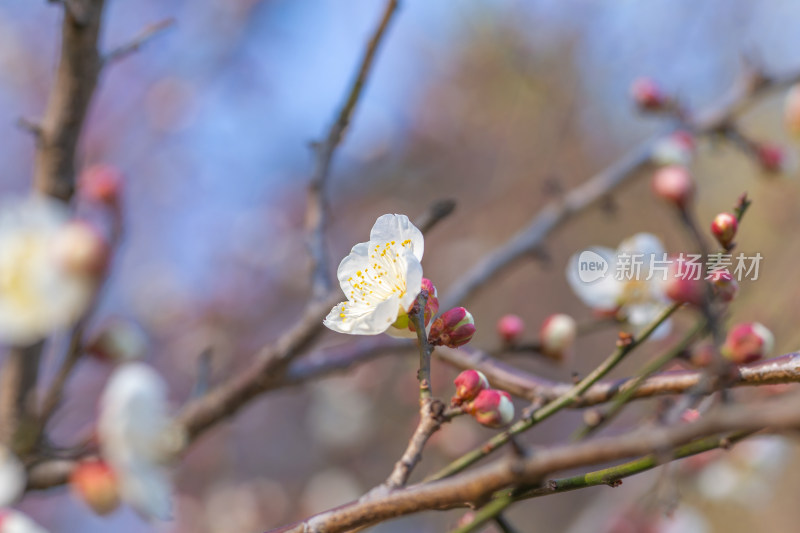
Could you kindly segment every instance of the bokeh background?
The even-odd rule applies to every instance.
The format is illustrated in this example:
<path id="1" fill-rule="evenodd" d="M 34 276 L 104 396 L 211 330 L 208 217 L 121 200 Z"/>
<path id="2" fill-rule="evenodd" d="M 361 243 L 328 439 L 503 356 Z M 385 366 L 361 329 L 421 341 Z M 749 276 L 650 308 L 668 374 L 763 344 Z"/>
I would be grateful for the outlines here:
<path id="1" fill-rule="evenodd" d="M 96 322 L 113 315 L 134 319 L 148 332 L 151 362 L 168 377 L 176 409 L 192 394 L 199 353 L 211 348 L 214 383 L 244 367 L 255 350 L 292 324 L 309 297 L 309 263 L 302 235 L 306 185 L 313 163 L 308 143 L 322 136 L 342 97 L 384 3 L 376 0 L 114 0 L 108 8 L 102 40 L 107 49 L 126 42 L 148 24 L 173 16 L 176 26 L 104 73 L 79 152 L 82 163 L 111 162 L 126 173 L 125 234 Z M 771 73 L 800 68 L 800 2 L 792 0 L 572 0 L 485 1 L 405 0 L 391 29 L 345 141 L 335 159 L 330 185 L 331 220 L 328 249 L 334 266 L 355 242 L 365 241 L 373 220 L 383 213 L 421 214 L 434 199 L 455 198 L 458 210 L 427 237 L 424 268 L 441 293 L 471 265 L 514 232 L 560 191 L 579 184 L 666 124 L 636 112 L 627 91 L 635 77 L 649 75 L 696 110 L 713 103 L 737 77 L 743 53 L 760 59 Z M 64 488 L 30 495 L 20 506 L 53 532 L 258 532 L 355 498 L 385 478 L 416 423 L 414 356 L 382 358 L 347 374 L 298 389 L 273 392 L 204 437 L 176 470 L 175 521 L 148 525 L 127 509 L 102 519 L 94 516 Z M 731 317 L 763 322 L 777 334 L 779 354 L 799 345 L 800 286 L 797 282 L 800 218 L 797 176 L 765 176 L 754 163 L 725 144 L 702 142 L 693 168 L 700 184 L 696 213 L 704 226 L 746 190 L 755 201 L 740 231 L 740 250 L 764 255 L 759 280 L 743 284 Z M 634 232 L 655 231 L 674 252 L 691 246 L 669 208 L 653 198 L 645 175 L 548 238 L 546 259 L 524 260 L 467 302 L 479 326 L 474 346 L 497 349 L 494 323 L 504 312 L 524 317 L 530 338 L 548 314 L 567 311 L 582 320 L 592 315 L 569 290 L 563 272 L 568 255 L 592 243 L 613 246 Z M 790 531 L 800 518 L 796 453 L 790 445 L 777 454 L 779 468 L 754 468 L 772 476 L 756 497 L 710 499 L 692 479 L 651 473 L 612 489 L 599 488 L 522 503 L 507 514 L 521 531 L 607 531 L 615 517 L 646 497 L 674 501 L 676 492 L 706 521 L 706 531 Z M 19 117 L 35 119 L 42 114 L 56 64 L 61 9 L 43 0 L 4 0 L 0 5 L 0 188 L 3 199 L 29 191 L 34 140 L 15 125 Z M 62 445 L 92 424 L 97 397 L 111 368 L 89 359 L 78 368 L 53 436 Z M 518 355 L 518 366 L 561 380 L 592 368 L 613 346 L 614 331 L 601 331 L 579 340 L 575 359 L 562 367 Z M 492 434 L 466 419 L 457 421 L 434 438 L 416 475 L 434 470 Z M 753 137 L 797 147 L 784 131 L 781 93 L 759 103 L 742 122 Z M 445 531 L 462 512 L 424 514 L 375 527 L 380 532 Z M 546 422 L 525 437 L 532 444 L 563 441 L 581 419 L 576 411 Z M 434 391 L 447 397 L 455 371 L 434 363 Z M 606 431 L 616 432 L 653 411 L 644 401 Z M 631 372 L 668 340 L 651 344 L 618 373 Z M 329 332 L 320 343 L 333 345 L 351 341 Z"/>

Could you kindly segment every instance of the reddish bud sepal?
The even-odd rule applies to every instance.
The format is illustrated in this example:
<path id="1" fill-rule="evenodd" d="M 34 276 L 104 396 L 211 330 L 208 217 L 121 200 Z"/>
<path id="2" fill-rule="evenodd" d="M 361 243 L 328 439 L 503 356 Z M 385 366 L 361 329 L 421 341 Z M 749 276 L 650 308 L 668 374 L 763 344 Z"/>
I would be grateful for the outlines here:
<path id="1" fill-rule="evenodd" d="M 632 83 L 630 91 L 631 97 L 639 109 L 651 111 L 658 110 L 664 107 L 667 102 L 667 98 L 664 95 L 661 89 L 655 81 L 650 78 L 643 77 L 637 79 Z"/>
<path id="2" fill-rule="evenodd" d="M 476 331 L 473 317 L 464 307 L 458 307 L 447 311 L 434 321 L 431 327 L 429 337 L 429 342 L 433 345 L 441 345 L 451 347 L 456 347 L 461 346 L 469 342 Z"/>
<path id="3" fill-rule="evenodd" d="M 737 364 L 744 364 L 756 361 L 761 359 L 771 352 L 774 346 L 774 335 L 763 325 L 756 322 L 740 324 L 731 329 L 728 334 L 725 342 L 720 351 L 728 359 Z"/>
<path id="4" fill-rule="evenodd" d="M 575 321 L 571 316 L 564 314 L 553 314 L 546 319 L 543 323 L 540 332 L 540 343 L 543 354 L 553 359 L 560 361 L 565 359 L 569 350 L 575 341 L 577 334 L 577 325 Z"/>
<path id="5" fill-rule="evenodd" d="M 510 396 L 507 392 L 494 389 L 487 389 L 480 392 L 476 398 L 466 406 L 466 411 L 481 424 L 488 427 L 499 428 L 507 425 L 514 419 L 514 406 Z"/>
<path id="6" fill-rule="evenodd" d="M 102 204 L 115 208 L 119 207 L 120 200 L 122 192 L 122 186 L 124 179 L 122 173 L 115 167 L 111 165 L 101 164 L 90 166 L 90 167 L 83 171 L 78 181 L 78 193 L 81 198 L 91 203 Z"/>
<path id="7" fill-rule="evenodd" d="M 70 486 L 74 494 L 88 505 L 93 511 L 100 515 L 105 515 L 115 510 L 120 505 L 120 498 L 118 484 L 115 474 L 105 462 L 94 460 L 90 460 L 79 463 L 70 474 Z"/>
<path id="8" fill-rule="evenodd" d="M 428 326 L 432 317 L 435 316 L 439 309 L 438 292 L 432 282 L 426 278 L 422 278 L 422 290 L 427 291 L 428 296 L 426 302 L 424 313 L 424 322 L 426 327 Z M 415 332 L 416 330 L 413 320 L 408 320 L 406 316 L 407 326 L 410 331 Z"/>
<path id="9" fill-rule="evenodd" d="M 452 405 L 458 405 L 470 401 L 477 397 L 480 392 L 489 388 L 489 383 L 485 375 L 479 371 L 470 369 L 461 372 L 454 381 L 456 388 L 456 392 L 452 399 Z"/>
<path id="10" fill-rule="evenodd" d="M 694 197 L 695 187 L 694 180 L 686 167 L 679 165 L 670 165 L 658 169 L 653 176 L 652 183 L 652 187 L 655 194 L 666 201 L 671 203 L 681 209 L 685 209 Z"/>
<path id="11" fill-rule="evenodd" d="M 711 226 L 711 231 L 721 246 L 727 249 L 731 246 L 738 229 L 738 222 L 735 216 L 729 213 L 719 213 L 713 220 Z"/>
<path id="12" fill-rule="evenodd" d="M 517 342 L 523 333 L 525 324 L 523 320 L 518 316 L 514 314 L 507 314 L 500 318 L 497 323 L 497 333 L 505 344 L 513 344 Z"/>

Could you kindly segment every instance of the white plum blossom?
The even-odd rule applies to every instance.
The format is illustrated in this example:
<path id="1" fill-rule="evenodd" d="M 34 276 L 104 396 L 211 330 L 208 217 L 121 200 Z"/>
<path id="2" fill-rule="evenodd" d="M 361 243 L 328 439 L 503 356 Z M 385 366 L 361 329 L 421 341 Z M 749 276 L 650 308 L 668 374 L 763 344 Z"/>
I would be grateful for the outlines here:
<path id="1" fill-rule="evenodd" d="M 378 218 L 371 231 L 369 242 L 356 244 L 348 256 L 343 259 L 338 268 L 337 277 L 348 301 L 335 305 L 324 321 L 324 325 L 337 332 L 358 335 L 374 335 L 386 332 L 394 336 L 408 336 L 411 332 L 404 328 L 391 326 L 397 321 L 407 319 L 407 312 L 413 305 L 421 290 L 423 273 L 421 264 L 424 248 L 423 236 L 419 229 L 414 226 L 405 215 L 387 214 Z"/>
<path id="2" fill-rule="evenodd" d="M 581 256 L 584 252 L 575 254 L 569 259 L 566 272 L 567 281 L 575 293 L 585 304 L 594 309 L 603 312 L 621 313 L 631 325 L 638 327 L 646 326 L 668 307 L 669 301 L 664 292 L 664 275 L 657 272 L 666 256 L 662 243 L 656 236 L 648 233 L 638 233 L 623 241 L 616 250 L 604 247 L 592 247 L 588 249 L 608 265 L 605 274 L 589 281 L 581 278 Z M 669 321 L 665 321 L 653 334 L 650 338 L 660 338 L 669 333 L 670 327 Z M 634 257 L 641 263 L 637 274 L 620 263 Z"/>
<path id="3" fill-rule="evenodd" d="M 160 375 L 147 364 L 139 362 L 130 362 L 120 366 L 110 378 L 101 398 L 98 425 L 98 433 L 102 455 L 118 477 L 121 499 L 147 518 L 167 519 L 171 518 L 171 499 L 172 485 L 166 464 L 175 448 L 175 432 L 168 414 L 167 387 Z"/>
<path id="4" fill-rule="evenodd" d="M 58 257 L 57 248 L 61 231 L 68 222 L 68 214 L 65 207 L 55 201 L 41 197 L 32 197 L 0 206 L 0 343 L 20 345 L 27 345 L 39 340 L 55 330 L 69 325 L 78 319 L 89 304 L 92 292 L 92 284 L 90 280 L 69 270 Z"/>
<path id="5" fill-rule="evenodd" d="M 9 450 L 0 444 L 0 507 L 4 507 L 14 503 L 22 494 L 26 485 L 26 475 L 24 467 L 17 457 Z"/>
<path id="6" fill-rule="evenodd" d="M 40 526 L 23 513 L 9 509 L 0 509 L 0 533 L 49 533 L 45 529 Z"/>

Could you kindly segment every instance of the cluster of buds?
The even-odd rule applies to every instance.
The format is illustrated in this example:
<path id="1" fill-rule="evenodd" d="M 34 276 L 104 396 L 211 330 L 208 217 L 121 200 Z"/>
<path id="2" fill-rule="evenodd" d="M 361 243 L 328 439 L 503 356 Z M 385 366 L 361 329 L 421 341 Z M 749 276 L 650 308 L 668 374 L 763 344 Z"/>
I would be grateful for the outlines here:
<path id="1" fill-rule="evenodd" d="M 680 209 L 686 209 L 690 203 L 694 196 L 695 188 L 695 184 L 691 174 L 685 166 L 674 164 L 673 165 L 665 166 L 657 170 L 653 176 L 652 183 L 652 187 L 655 194 L 666 201 L 673 204 Z"/>
<path id="2" fill-rule="evenodd" d="M 761 324 L 756 322 L 740 324 L 731 329 L 728 334 L 725 342 L 720 351 L 728 359 L 737 364 L 745 364 L 759 360 L 763 358 L 771 352 L 774 346 L 774 336 L 771 331 Z"/>
<path id="3" fill-rule="evenodd" d="M 738 229 L 738 219 L 732 214 L 723 212 L 716 215 L 711 224 L 711 231 L 721 246 L 726 249 L 730 249 L 733 245 L 733 241 Z"/>
<path id="4" fill-rule="evenodd" d="M 433 345 L 439 345 L 451 347 L 459 347 L 469 342 L 472 338 L 476 330 L 474 320 L 471 314 L 464 307 L 459 307 L 448 310 L 435 320 L 432 323 L 428 337 L 429 343 Z"/>
<path id="5" fill-rule="evenodd" d="M 542 354 L 557 361 L 562 361 L 566 359 L 573 344 L 577 336 L 577 325 L 574 319 L 570 316 L 565 314 L 558 313 L 549 316 L 543 323 L 540 330 L 540 346 Z"/>
<path id="6" fill-rule="evenodd" d="M 100 460 L 88 460 L 80 463 L 73 470 L 70 477 L 70 488 L 77 498 L 83 501 L 96 513 L 100 515 L 107 515 L 116 509 L 120 503 L 119 487 L 116 475 L 106 463 Z"/>
<path id="7" fill-rule="evenodd" d="M 630 91 L 631 97 L 639 109 L 647 111 L 659 111 L 671 106 L 671 101 L 664 93 L 657 83 L 651 78 L 642 77 L 634 80 L 631 86 Z"/>
<path id="8" fill-rule="evenodd" d="M 514 419 L 514 406 L 510 396 L 507 392 L 489 388 L 489 383 L 484 374 L 476 370 L 465 370 L 458 375 L 454 382 L 456 386 L 456 393 L 451 401 L 454 406 L 463 406 L 465 412 L 471 415 L 479 423 L 487 427 L 498 428 L 508 425 Z"/>

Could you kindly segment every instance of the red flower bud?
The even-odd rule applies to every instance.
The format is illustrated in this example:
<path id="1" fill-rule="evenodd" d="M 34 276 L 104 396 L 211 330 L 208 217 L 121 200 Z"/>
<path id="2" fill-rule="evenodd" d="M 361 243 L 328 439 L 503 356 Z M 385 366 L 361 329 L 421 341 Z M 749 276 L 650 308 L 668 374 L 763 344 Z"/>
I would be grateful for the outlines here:
<path id="1" fill-rule="evenodd" d="M 510 423 L 514 417 L 514 406 L 512 402 L 511 397 L 507 392 L 494 389 L 487 389 L 480 392 L 472 402 L 467 405 L 467 412 L 472 416 L 481 424 L 490 427 L 502 427 Z"/>
<path id="2" fill-rule="evenodd" d="M 640 109 L 647 110 L 657 110 L 663 107 L 667 100 L 660 88 L 655 81 L 650 78 L 641 77 L 637 79 L 632 83 L 630 91 L 632 99 Z"/>
<path id="3" fill-rule="evenodd" d="M 54 244 L 54 252 L 63 267 L 73 273 L 90 277 L 99 277 L 106 271 L 110 258 L 110 247 L 98 230 L 86 222 L 73 220 L 60 229 Z"/>
<path id="4" fill-rule="evenodd" d="M 674 302 L 691 304 L 696 306 L 700 306 L 704 303 L 706 296 L 706 287 L 701 267 L 700 276 L 695 270 L 696 266 L 682 259 L 676 259 L 671 262 L 669 267 L 668 276 L 664 286 L 664 292 L 666 296 Z"/>
<path id="5" fill-rule="evenodd" d="M 107 464 L 101 461 L 91 460 L 79 463 L 72 472 L 70 478 L 70 486 L 73 493 L 99 515 L 105 515 L 113 511 L 119 506 L 120 500 L 118 485 L 115 474 Z"/>
<path id="6" fill-rule="evenodd" d="M 456 405 L 473 400 L 481 391 L 489 388 L 489 383 L 485 375 L 479 371 L 470 369 L 461 372 L 454 381 L 456 388 L 456 392 L 452 400 L 452 404 Z"/>
<path id="7" fill-rule="evenodd" d="M 739 287 L 737 282 L 729 272 L 724 270 L 718 270 L 712 272 L 709 279 L 711 283 L 714 294 L 722 301 L 727 303 L 732 301 L 736 295 Z"/>
<path id="8" fill-rule="evenodd" d="M 563 360 L 574 342 L 577 335 L 577 325 L 575 321 L 571 316 L 564 314 L 553 314 L 546 319 L 543 323 L 540 332 L 540 341 L 542 353 L 547 356 L 557 360 Z"/>
<path id="9" fill-rule="evenodd" d="M 725 342 L 720 351 L 726 357 L 735 363 L 740 364 L 744 364 L 756 361 L 766 356 L 774 348 L 774 336 L 766 327 L 761 324 L 756 322 L 739 324 L 730 330 Z"/>
<path id="10" fill-rule="evenodd" d="M 97 164 L 90 167 L 83 171 L 78 182 L 78 195 L 88 202 L 102 204 L 118 208 L 122 190 L 123 178 L 122 173 L 114 166 L 103 164 Z"/>
<path id="11" fill-rule="evenodd" d="M 518 341 L 524 330 L 525 325 L 522 319 L 518 316 L 514 314 L 507 314 L 500 318 L 497 324 L 497 332 L 505 344 L 513 344 Z"/>
<path id="12" fill-rule="evenodd" d="M 787 162 L 787 156 L 785 150 L 780 146 L 768 143 L 763 143 L 756 146 L 756 156 L 761 167 L 765 172 L 775 174 L 781 173 L 786 170 Z"/>
<path id="13" fill-rule="evenodd" d="M 442 345 L 450 347 L 457 347 L 468 343 L 471 339 L 475 332 L 474 320 L 471 314 L 463 307 L 458 307 L 447 311 L 434 321 L 431 327 L 429 337 L 429 342 L 434 345 Z"/>
<path id="14" fill-rule="evenodd" d="M 657 170 L 653 176 L 652 183 L 652 188 L 656 195 L 682 209 L 686 207 L 693 198 L 695 188 L 694 181 L 690 173 L 684 166 L 678 165 L 670 165 Z"/>
<path id="15" fill-rule="evenodd" d="M 729 213 L 719 213 L 713 220 L 711 226 L 711 232 L 716 238 L 720 245 L 726 248 L 730 247 L 736 234 L 738 227 L 738 222 L 735 216 Z"/>

